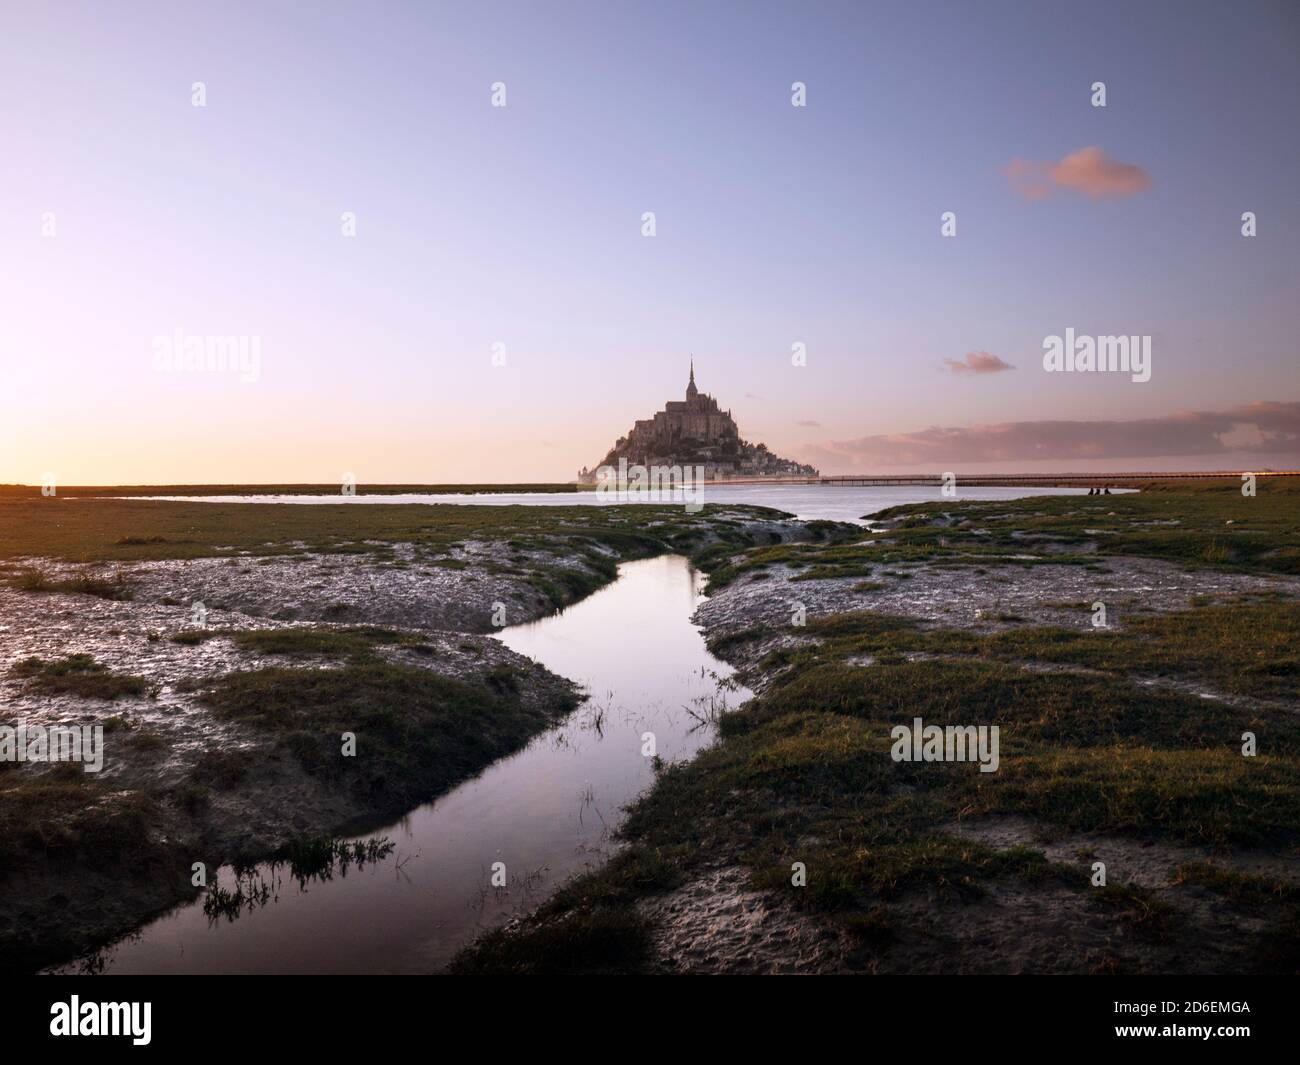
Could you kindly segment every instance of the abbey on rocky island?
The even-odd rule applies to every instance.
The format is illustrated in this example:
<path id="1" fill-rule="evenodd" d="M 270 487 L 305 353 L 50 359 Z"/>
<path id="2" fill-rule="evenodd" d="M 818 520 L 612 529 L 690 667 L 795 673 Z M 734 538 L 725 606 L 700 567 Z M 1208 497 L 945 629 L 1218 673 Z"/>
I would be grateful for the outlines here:
<path id="1" fill-rule="evenodd" d="M 622 457 L 632 464 L 651 466 L 699 465 L 703 467 L 706 479 L 759 476 L 817 476 L 816 468 L 776 456 L 762 443 L 752 444 L 742 439 L 730 410 L 723 411 L 714 397 L 697 390 L 692 361 L 684 401 L 670 401 L 650 419 L 637 419 L 629 435 L 619 438 L 598 466 L 616 466 Z M 579 475 L 579 483 L 595 483 L 596 471 L 583 468 Z"/>

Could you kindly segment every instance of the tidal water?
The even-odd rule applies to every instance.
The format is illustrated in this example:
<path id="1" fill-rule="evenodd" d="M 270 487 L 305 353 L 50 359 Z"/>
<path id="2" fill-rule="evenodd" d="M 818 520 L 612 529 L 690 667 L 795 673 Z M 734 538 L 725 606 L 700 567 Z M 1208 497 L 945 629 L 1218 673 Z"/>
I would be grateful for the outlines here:
<path id="1" fill-rule="evenodd" d="M 697 497 L 703 503 L 759 505 L 785 511 L 807 521 L 816 519 L 859 522 L 867 516 L 886 508 L 907 503 L 950 503 L 963 500 L 1006 500 L 1043 495 L 1066 495 L 1087 494 L 1087 488 L 1049 487 L 963 487 L 958 480 L 956 498 L 943 496 L 938 485 L 899 485 L 852 487 L 821 485 L 705 485 Z M 250 502 L 306 504 L 454 504 L 560 506 L 585 505 L 639 505 L 635 503 L 612 503 L 594 491 L 567 493 L 386 494 L 272 495 L 193 496 L 135 497 L 198 502 Z"/>
<path id="2" fill-rule="evenodd" d="M 274 898 L 231 921 L 206 916 L 200 902 L 179 907 L 96 958 L 106 973 L 365 973 L 437 971 L 478 934 L 538 905 L 570 877 L 606 861 L 623 808 L 653 783 L 653 761 L 643 753 L 647 733 L 653 733 L 657 753 L 666 763 L 689 758 L 713 738 L 716 718 L 750 696 L 729 679 L 732 669 L 709 654 L 691 616 L 702 599 L 702 579 L 680 555 L 624 563 L 615 582 L 555 616 L 504 630 L 498 638 L 515 650 L 584 685 L 591 697 L 566 720 L 455 789 L 367 838 L 386 835 L 397 847 L 386 859 L 301 889 L 284 870 L 259 869 L 260 878 L 273 885 Z M 506 887 L 492 887 L 490 875 L 495 862 L 505 863 Z M 234 873 L 223 868 L 218 881 L 231 887 Z"/>

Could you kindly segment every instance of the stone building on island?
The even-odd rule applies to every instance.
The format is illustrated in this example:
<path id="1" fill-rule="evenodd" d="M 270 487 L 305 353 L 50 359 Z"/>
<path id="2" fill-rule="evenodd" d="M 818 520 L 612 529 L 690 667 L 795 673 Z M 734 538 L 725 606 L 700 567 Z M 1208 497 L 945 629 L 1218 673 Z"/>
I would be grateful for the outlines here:
<path id="1" fill-rule="evenodd" d="M 629 434 L 619 438 L 598 466 L 617 466 L 621 457 L 631 465 L 657 466 L 702 465 L 706 479 L 764 476 L 816 476 L 818 471 L 812 467 L 781 458 L 771 453 L 763 443 L 752 444 L 742 439 L 730 410 L 722 410 L 714 397 L 699 391 L 695 382 L 692 358 L 684 401 L 669 401 L 651 418 L 637 420 Z M 595 470 L 583 469 L 579 475 L 579 483 L 595 483 Z"/>

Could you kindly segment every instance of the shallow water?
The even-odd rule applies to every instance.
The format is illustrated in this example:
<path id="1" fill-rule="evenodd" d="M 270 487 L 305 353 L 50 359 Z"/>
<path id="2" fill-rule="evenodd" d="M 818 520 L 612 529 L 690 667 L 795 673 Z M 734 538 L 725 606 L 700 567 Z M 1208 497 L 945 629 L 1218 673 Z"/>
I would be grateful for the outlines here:
<path id="1" fill-rule="evenodd" d="M 106 952 L 102 959 L 107 973 L 428 972 L 439 968 L 482 931 L 536 906 L 572 875 L 602 863 L 611 851 L 610 832 L 621 821 L 621 809 L 653 782 L 653 768 L 642 751 L 644 733 L 654 733 L 658 753 L 666 762 L 688 758 L 713 738 L 713 715 L 742 702 L 750 693 L 726 681 L 732 670 L 709 654 L 690 616 L 702 600 L 702 578 L 678 555 L 620 565 L 618 580 L 560 614 L 506 630 L 498 637 L 508 646 L 585 685 L 591 698 L 563 723 L 441 798 L 371 836 L 386 835 L 397 847 L 388 858 L 330 881 L 309 883 L 304 891 L 283 872 L 272 901 L 233 920 L 210 921 L 198 902 L 177 909 Z M 490 887 L 492 865 L 505 862 L 508 887 Z M 223 868 L 219 881 L 231 887 L 234 874 Z"/>
<path id="2" fill-rule="evenodd" d="M 761 505 L 789 512 L 803 520 L 831 520 L 857 522 L 867 515 L 899 504 L 924 502 L 951 503 L 962 500 L 1007 500 L 1042 495 L 1086 495 L 1087 488 L 1049 487 L 963 487 L 958 480 L 957 497 L 943 497 L 939 485 L 897 485 L 854 487 L 822 485 L 705 485 L 697 495 L 700 503 Z M 632 503 L 609 503 L 609 498 L 592 491 L 568 493 L 393 494 L 323 495 L 167 496 L 137 498 L 197 502 L 250 502 L 312 504 L 351 503 L 387 503 L 563 506 L 580 505 L 637 505 Z"/>

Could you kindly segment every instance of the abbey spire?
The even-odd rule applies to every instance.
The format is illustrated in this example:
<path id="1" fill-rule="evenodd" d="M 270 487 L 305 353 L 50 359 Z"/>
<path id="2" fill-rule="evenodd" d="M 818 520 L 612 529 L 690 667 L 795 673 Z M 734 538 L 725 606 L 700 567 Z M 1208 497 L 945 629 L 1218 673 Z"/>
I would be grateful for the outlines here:
<path id="1" fill-rule="evenodd" d="M 629 464 L 651 466 L 696 465 L 704 467 L 704 478 L 712 480 L 736 476 L 815 476 L 816 469 L 776 456 L 762 444 L 751 444 L 743 439 L 730 410 L 724 410 L 713 396 L 699 390 L 695 381 L 693 354 L 689 363 L 689 376 L 684 400 L 670 400 L 650 418 L 636 420 L 630 432 L 616 441 L 599 466 L 614 467 L 623 459 Z M 596 471 L 583 468 L 578 477 L 585 483 L 595 483 Z"/>

